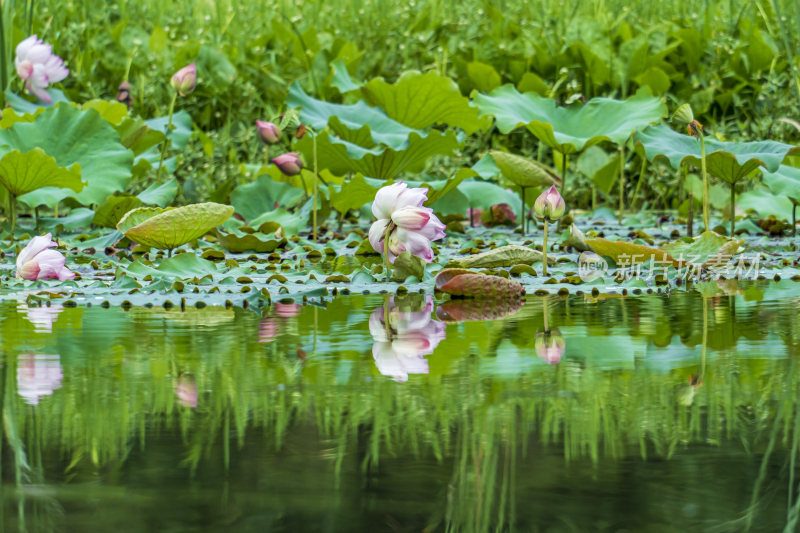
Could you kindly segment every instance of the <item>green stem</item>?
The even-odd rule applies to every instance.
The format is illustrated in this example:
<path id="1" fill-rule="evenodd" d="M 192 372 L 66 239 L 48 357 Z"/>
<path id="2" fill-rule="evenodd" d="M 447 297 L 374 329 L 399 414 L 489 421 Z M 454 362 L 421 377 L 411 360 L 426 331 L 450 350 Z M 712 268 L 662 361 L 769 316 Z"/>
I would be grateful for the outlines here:
<path id="1" fill-rule="evenodd" d="M 543 276 L 547 276 L 548 274 L 547 248 L 548 232 L 548 225 L 549 223 L 547 217 L 544 220 L 543 245 Z"/>
<path id="2" fill-rule="evenodd" d="M 170 104 L 168 118 L 168 124 L 166 128 L 165 135 L 166 137 L 162 145 L 162 150 L 156 176 L 156 182 L 160 181 L 161 173 L 166 153 L 171 140 L 172 124 L 173 114 L 174 108 L 178 94 L 176 90 Z"/>
<path id="3" fill-rule="evenodd" d="M 624 194 L 625 178 L 624 173 L 625 157 L 625 153 L 624 144 L 619 148 L 620 154 L 619 181 L 619 208 L 618 221 L 621 225 L 624 212 Z"/>
<path id="4" fill-rule="evenodd" d="M 5 91 L 7 90 L 9 82 L 8 75 L 8 60 L 10 56 L 10 48 L 6 38 L 4 12 L 4 6 L 0 6 L 0 85 L 2 85 L 0 92 L 0 108 L 5 107 Z"/>
<path id="5" fill-rule="evenodd" d="M 629 205 L 635 206 L 641 184 L 642 184 L 647 166 L 647 158 L 643 156 L 642 160 L 642 164 L 636 188 L 632 199 Z"/>
<path id="6" fill-rule="evenodd" d="M 692 191 L 687 188 L 689 196 L 688 216 L 687 223 L 687 234 L 689 237 L 693 237 L 693 231 L 694 209 L 694 196 Z M 687 175 L 688 171 L 687 167 L 684 165 L 682 168 L 684 186 L 686 186 Z"/>
<path id="7" fill-rule="evenodd" d="M 522 236 L 524 237 L 526 234 L 526 215 L 525 194 L 526 188 L 521 186 L 521 196 L 522 204 L 521 208 L 522 226 Z"/>
<path id="8" fill-rule="evenodd" d="M 15 237 L 16 213 L 16 196 L 13 194 L 9 194 L 9 216 L 11 227 L 11 241 L 13 244 Z"/>
<path id="9" fill-rule="evenodd" d="M 388 250 L 389 226 L 391 223 L 387 227 L 387 228 L 384 232 L 384 244 L 383 248 L 384 262 L 386 270 L 386 278 L 388 281 L 391 266 L 389 261 L 388 254 Z"/>
<path id="10" fill-rule="evenodd" d="M 797 232 L 796 231 L 796 212 L 797 204 L 793 204 L 792 211 L 792 235 L 795 236 Z"/>
<path id="11" fill-rule="evenodd" d="M 735 184 L 731 183 L 730 188 L 730 235 L 728 236 L 733 237 L 735 233 Z"/>
<path id="12" fill-rule="evenodd" d="M 709 188 L 707 171 L 706 160 L 706 149 L 704 141 L 704 136 L 702 132 L 698 132 L 701 146 L 701 170 L 703 182 L 703 209 L 704 231 L 709 231 Z"/>
<path id="13" fill-rule="evenodd" d="M 568 157 L 566 153 L 562 154 L 562 158 L 563 156 L 562 165 L 562 181 L 561 186 L 562 196 L 566 197 L 567 192 L 566 187 L 567 172 L 568 162 Z"/>
<path id="14" fill-rule="evenodd" d="M 313 171 L 314 175 L 313 180 L 313 211 L 312 215 L 313 233 L 313 239 L 316 244 L 317 240 L 317 177 L 318 173 L 317 154 L 317 136 L 315 132 L 312 138 L 313 154 Z"/>

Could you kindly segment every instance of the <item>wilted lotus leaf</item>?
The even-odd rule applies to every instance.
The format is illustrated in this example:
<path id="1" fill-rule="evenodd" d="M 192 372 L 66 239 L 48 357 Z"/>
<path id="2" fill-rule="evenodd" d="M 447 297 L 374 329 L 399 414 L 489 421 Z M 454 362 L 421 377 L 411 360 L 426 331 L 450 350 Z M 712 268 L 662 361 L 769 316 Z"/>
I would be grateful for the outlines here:
<path id="1" fill-rule="evenodd" d="M 525 293 L 523 286 L 518 282 L 500 277 L 487 275 L 463 269 L 445 269 L 438 274 L 435 281 L 437 289 L 453 296 L 505 299 L 520 299 Z"/>
<path id="2" fill-rule="evenodd" d="M 55 187 L 68 188 L 78 192 L 83 189 L 85 183 L 81 181 L 81 166 L 75 162 L 69 168 L 61 167 L 54 158 L 48 155 L 40 148 L 35 148 L 23 154 L 18 150 L 13 150 L 5 154 L 0 161 L 0 181 L 15 197 L 45 187 Z"/>
<path id="3" fill-rule="evenodd" d="M 449 322 L 477 321 L 496 320 L 513 315 L 519 311 L 526 301 L 520 297 L 504 299 L 484 298 L 465 300 L 451 300 L 440 305 L 436 309 L 436 315 L 438 319 Z"/>
<path id="4" fill-rule="evenodd" d="M 234 213 L 234 207 L 210 202 L 189 205 L 173 209 L 149 208 L 141 208 L 128 212 L 117 225 L 117 229 L 128 238 L 143 245 L 161 249 L 172 249 L 187 243 L 204 235 L 212 229 L 224 223 Z"/>
<path id="5" fill-rule="evenodd" d="M 495 150 L 491 150 L 490 154 L 502 174 L 511 182 L 521 187 L 548 187 L 554 184 L 560 185 L 560 179 L 554 170 L 534 160 L 521 156 Z"/>
<path id="6" fill-rule="evenodd" d="M 585 234 L 573 223 L 570 227 L 568 237 L 563 240 L 561 244 L 566 247 L 567 246 L 574 248 L 576 250 L 581 252 L 590 250 L 590 248 L 586 242 Z"/>
<path id="7" fill-rule="evenodd" d="M 141 206 L 143 203 L 138 197 L 130 195 L 124 194 L 122 195 L 112 195 L 100 206 L 96 210 L 94 218 L 92 222 L 94 225 L 102 227 L 115 228 L 117 224 L 128 212 Z"/>
<path id="8" fill-rule="evenodd" d="M 663 249 L 681 262 L 686 262 L 694 265 L 715 266 L 728 262 L 734 254 L 738 251 L 742 241 L 728 238 L 711 231 L 706 231 L 689 243 L 680 241 L 664 245 Z"/>
<path id="9" fill-rule="evenodd" d="M 481 268 L 504 267 L 525 264 L 529 265 L 538 262 L 542 262 L 542 253 L 527 247 L 518 245 L 507 245 L 486 252 L 452 260 L 448 266 L 467 268 Z M 556 260 L 552 257 L 548 257 L 548 264 L 554 264 Z"/>
<path id="10" fill-rule="evenodd" d="M 657 248 L 632 243 L 624 241 L 612 241 L 601 238 L 586 239 L 586 244 L 588 244 L 594 252 L 603 257 L 609 257 L 619 264 L 633 265 L 648 262 L 653 258 L 658 262 L 669 262 L 677 267 L 678 263 L 667 251 Z"/>

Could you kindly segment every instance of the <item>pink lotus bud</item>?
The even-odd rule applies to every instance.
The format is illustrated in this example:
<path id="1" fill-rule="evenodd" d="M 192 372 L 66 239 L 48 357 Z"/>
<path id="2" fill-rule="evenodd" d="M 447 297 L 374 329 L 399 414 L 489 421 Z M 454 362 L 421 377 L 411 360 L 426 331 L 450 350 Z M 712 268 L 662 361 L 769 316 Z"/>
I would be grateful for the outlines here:
<path id="1" fill-rule="evenodd" d="M 172 76 L 171 83 L 173 87 L 181 96 L 185 96 L 189 94 L 194 90 L 197 78 L 196 63 L 192 63 L 184 67 L 179 70 Z"/>
<path id="2" fill-rule="evenodd" d="M 256 120 L 255 123 L 256 124 L 259 136 L 264 143 L 269 144 L 275 144 L 279 142 L 282 133 L 280 129 L 272 122 Z"/>
<path id="3" fill-rule="evenodd" d="M 58 279 L 62 281 L 75 278 L 75 274 L 65 267 L 65 257 L 58 251 L 48 249 L 58 245 L 52 241 L 50 232 L 44 236 L 34 237 L 17 256 L 16 265 L 16 278 L 30 280 Z"/>
<path id="4" fill-rule="evenodd" d="M 280 170 L 287 176 L 293 176 L 299 174 L 303 167 L 302 161 L 297 153 L 289 152 L 276 157 L 272 159 L 272 162 L 277 165 Z"/>
<path id="5" fill-rule="evenodd" d="M 554 185 L 541 194 L 536 200 L 534 206 L 534 214 L 539 218 L 546 219 L 551 222 L 557 220 L 563 216 L 565 212 L 565 202 Z"/>

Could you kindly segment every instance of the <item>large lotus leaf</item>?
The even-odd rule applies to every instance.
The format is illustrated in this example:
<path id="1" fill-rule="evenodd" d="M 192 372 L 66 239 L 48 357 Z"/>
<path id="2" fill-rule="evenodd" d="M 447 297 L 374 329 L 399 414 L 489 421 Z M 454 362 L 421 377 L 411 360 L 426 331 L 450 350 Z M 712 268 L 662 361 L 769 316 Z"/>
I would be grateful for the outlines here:
<path id="1" fill-rule="evenodd" d="M 11 194 L 18 196 L 45 187 L 51 187 L 68 188 L 74 191 L 81 191 L 85 185 L 81 180 L 81 166 L 74 163 L 69 169 L 59 166 L 55 159 L 47 154 L 40 148 L 35 148 L 26 153 L 22 153 L 18 150 L 7 152 L 0 160 L 0 183 L 6 187 Z"/>
<path id="2" fill-rule="evenodd" d="M 396 83 L 390 84 L 381 79 L 374 79 L 360 89 L 368 104 L 379 107 L 384 110 L 389 117 L 409 127 L 418 129 L 425 128 L 438 124 L 462 128 L 468 135 L 489 126 L 489 120 L 478 118 L 478 109 L 470 105 L 468 99 L 462 95 L 458 87 L 454 81 L 433 71 L 423 74 L 416 71 L 411 71 L 403 74 Z"/>
<path id="3" fill-rule="evenodd" d="M 174 177 L 162 184 L 154 183 L 136 196 L 145 204 L 150 205 L 156 205 L 163 208 L 172 203 L 178 192 L 178 182 Z"/>
<path id="4" fill-rule="evenodd" d="M 128 109 L 126 105 L 116 101 L 112 101 L 97 99 L 85 103 L 80 107 L 84 110 L 89 109 L 93 109 L 99 113 L 104 119 L 114 126 L 119 125 L 128 115 Z"/>
<path id="5" fill-rule="evenodd" d="M 95 225 L 100 227 L 115 228 L 120 220 L 129 212 L 139 207 L 143 204 L 142 200 L 132 195 L 123 194 L 121 195 L 113 195 L 106 199 L 104 203 L 96 209 L 92 222 Z"/>
<path id="6" fill-rule="evenodd" d="M 560 180 L 555 171 L 540 163 L 531 159 L 521 156 L 491 149 L 490 154 L 503 176 L 516 185 L 522 187 L 548 187 L 554 184 L 559 184 Z"/>
<path id="7" fill-rule="evenodd" d="M 754 170 L 760 166 L 771 172 L 777 171 L 781 163 L 787 155 L 800 153 L 800 148 L 790 145 L 773 141 L 739 142 L 727 142 L 705 137 L 707 170 L 711 175 L 729 183 L 734 183 L 753 174 Z M 674 131 L 663 123 L 636 133 L 635 140 L 644 150 L 647 158 L 651 161 L 660 157 L 665 157 L 673 168 L 679 169 L 683 163 L 689 163 L 698 168 L 701 166 L 701 147 L 699 139 Z"/>
<path id="8" fill-rule="evenodd" d="M 331 193 L 331 206 L 340 213 L 345 213 L 352 209 L 359 209 L 365 204 L 373 200 L 378 190 L 367 183 L 361 174 L 358 174 L 348 182 L 342 185 L 339 191 L 333 190 Z"/>
<path id="9" fill-rule="evenodd" d="M 344 59 L 340 58 L 331 63 L 331 67 L 332 71 L 330 77 L 330 85 L 336 88 L 342 94 L 352 91 L 358 90 L 362 85 L 353 81 L 349 73 Z"/>
<path id="10" fill-rule="evenodd" d="M 753 210 L 761 217 L 765 218 L 771 215 L 775 216 L 779 219 L 791 220 L 792 216 L 793 206 L 792 200 L 783 193 L 775 194 L 761 185 L 751 190 L 745 192 L 738 196 L 736 206 L 746 211 Z"/>
<path id="11" fill-rule="evenodd" d="M 239 214 L 250 222 L 266 212 L 270 212 L 279 207 L 288 208 L 295 206 L 304 195 L 303 190 L 286 183 L 275 182 L 269 175 L 263 174 L 252 182 L 241 185 L 234 189 L 230 195 L 231 203 Z"/>
<path id="12" fill-rule="evenodd" d="M 720 235 L 712 231 L 705 231 L 699 236 L 694 238 L 691 242 L 679 241 L 662 246 L 662 249 L 671 255 L 679 261 L 697 265 L 705 265 L 716 262 L 718 259 L 727 257 L 728 260 L 738 251 L 742 241 L 735 239 L 730 239 Z"/>
<path id="13" fill-rule="evenodd" d="M 774 172 L 770 172 L 762 169 L 763 181 L 775 195 L 782 195 L 788 197 L 796 202 L 800 202 L 800 168 L 782 165 Z"/>
<path id="14" fill-rule="evenodd" d="M 48 104 L 38 100 L 34 102 L 29 101 L 22 97 L 8 90 L 6 92 L 6 105 L 19 112 L 32 114 L 41 108 L 48 108 L 53 107 L 62 102 L 70 103 L 69 101 L 61 90 L 52 88 L 47 91 L 51 98 L 52 103 Z"/>
<path id="15" fill-rule="evenodd" d="M 603 141 L 611 141 L 618 144 L 623 143 L 632 133 L 660 120 L 666 113 L 666 108 L 659 98 L 654 98 L 648 89 L 644 88 L 628 99 L 623 101 L 606 98 L 593 98 L 583 106 L 558 107 L 554 100 L 542 97 L 534 93 L 521 93 L 510 84 L 495 89 L 490 95 L 477 94 L 475 100 L 481 113 L 493 115 L 501 132 L 507 133 L 521 126 L 525 126 L 544 143 L 559 152 L 566 154 L 577 152 Z"/>
<path id="16" fill-rule="evenodd" d="M 132 263 L 127 267 L 127 272 L 139 276 L 144 276 L 149 275 L 156 279 L 168 279 L 177 278 L 182 279 L 196 277 L 198 278 L 218 273 L 218 269 L 214 263 L 200 257 L 194 253 L 182 253 L 162 261 L 156 269 L 152 267 L 144 264 L 139 260 Z"/>
<path id="17" fill-rule="evenodd" d="M 172 130 L 168 133 L 171 140 L 171 148 L 179 150 L 183 149 L 191 138 L 192 134 L 192 119 L 188 112 L 182 110 L 173 114 L 172 121 Z M 167 116 L 146 120 L 145 124 L 151 129 L 159 132 L 166 133 L 169 120 L 169 116 Z M 156 152 L 160 157 L 160 150 Z"/>
<path id="18" fill-rule="evenodd" d="M 114 126 L 118 133 L 122 144 L 133 151 L 134 155 L 138 156 L 153 147 L 161 143 L 165 138 L 165 133 L 150 128 L 143 119 L 127 117 L 118 124 Z"/>
<path id="19" fill-rule="evenodd" d="M 425 137 L 413 131 L 409 135 L 407 148 L 398 150 L 391 148 L 364 149 L 349 143 L 345 144 L 339 139 L 329 136 L 326 131 L 317 135 L 317 155 L 320 168 L 326 168 L 336 174 L 357 173 L 381 179 L 391 179 L 403 172 L 417 172 L 423 170 L 426 162 L 431 156 L 451 153 L 461 145 L 453 130 L 442 132 L 433 129 Z M 311 161 L 313 156 L 313 142 L 309 134 L 296 142 L 296 147 L 305 157 L 307 161 Z"/>
<path id="20" fill-rule="evenodd" d="M 134 154 L 120 143 L 116 131 L 94 110 L 83 111 L 62 103 L 41 113 L 33 122 L 25 123 L 21 122 L 0 131 L 0 153 L 4 154 L 16 149 L 24 153 L 38 147 L 55 159 L 59 166 L 71 168 L 76 162 L 81 167 L 81 179 L 87 184 L 80 193 L 76 193 L 67 189 L 44 187 L 22 197 L 21 201 L 31 206 L 44 205 L 52 207 L 65 197 L 73 197 L 83 204 L 100 204 L 110 195 L 125 188 L 131 179 L 131 169 Z"/>
<path id="21" fill-rule="evenodd" d="M 204 235 L 230 218 L 234 211 L 234 207 L 210 202 L 189 205 L 173 209 L 164 210 L 156 208 L 140 208 L 127 213 L 117 226 L 118 230 L 131 240 L 143 245 L 161 249 L 172 249 L 187 243 Z M 136 223 L 131 227 L 131 221 Z"/>

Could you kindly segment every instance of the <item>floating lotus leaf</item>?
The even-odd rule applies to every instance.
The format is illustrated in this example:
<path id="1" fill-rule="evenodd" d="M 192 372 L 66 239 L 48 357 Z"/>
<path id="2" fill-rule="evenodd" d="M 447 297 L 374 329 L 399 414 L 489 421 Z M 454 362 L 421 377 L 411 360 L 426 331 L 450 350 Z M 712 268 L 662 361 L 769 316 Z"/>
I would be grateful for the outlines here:
<path id="1" fill-rule="evenodd" d="M 52 207 L 65 198 L 73 197 L 83 204 L 100 204 L 110 195 L 125 188 L 130 181 L 133 154 L 119 142 L 117 132 L 94 109 L 83 111 L 65 103 L 61 103 L 37 115 L 33 122 L 19 122 L 6 129 L 0 130 L 0 155 L 16 149 L 24 153 L 39 147 L 48 155 L 54 158 L 59 166 L 69 168 L 77 163 L 81 170 L 81 179 L 87 184 L 80 192 L 54 187 L 43 187 L 20 198 L 22 202 L 33 207 L 40 205 Z"/>
<path id="2" fill-rule="evenodd" d="M 509 300 L 519 299 L 525 294 L 525 290 L 521 284 L 515 281 L 497 276 L 492 276 L 459 269 L 445 269 L 440 272 L 435 281 L 437 289 L 453 296 L 476 298 L 491 298 Z"/>
<path id="3" fill-rule="evenodd" d="M 451 300 L 436 306 L 436 315 L 438 319 L 448 322 L 483 321 L 501 319 L 514 315 L 521 309 L 526 300 L 520 298 L 496 299 L 481 298 L 469 300 Z"/>
<path id="4" fill-rule="evenodd" d="M 161 249 L 172 249 L 187 243 L 204 235 L 214 228 L 224 223 L 235 212 L 232 206 L 208 202 L 208 203 L 194 204 L 172 209 L 165 210 L 158 208 L 142 208 L 136 209 L 126 214 L 117 226 L 118 230 L 131 240 L 143 245 Z"/>
<path id="5" fill-rule="evenodd" d="M 239 214 L 251 223 L 257 218 L 278 208 L 290 208 L 296 205 L 304 195 L 303 190 L 286 183 L 277 182 L 265 174 L 257 177 L 254 181 L 240 185 L 230 194 L 231 203 Z"/>
<path id="6" fill-rule="evenodd" d="M 691 242 L 679 241 L 665 245 L 661 248 L 673 257 L 677 258 L 677 262 L 685 262 L 690 264 L 707 266 L 727 262 L 739 249 L 742 241 L 728 238 L 711 231 L 705 231 L 699 236 L 694 238 Z"/>
<path id="7" fill-rule="evenodd" d="M 409 252 L 405 251 L 398 255 L 394 262 L 391 274 L 392 281 L 403 282 L 409 277 L 413 276 L 420 280 L 423 278 L 425 271 L 425 261 L 419 257 L 413 255 Z"/>
<path id="8" fill-rule="evenodd" d="M 270 253 L 288 243 L 287 239 L 276 239 L 274 235 L 269 235 L 259 232 L 248 234 L 226 233 L 218 229 L 218 240 L 220 245 L 228 251 L 235 253 L 240 253 L 248 251 L 254 251 L 258 253 Z"/>
<path id="9" fill-rule="evenodd" d="M 756 168 L 763 167 L 772 172 L 776 172 L 787 155 L 800 153 L 800 148 L 790 145 L 773 141 L 741 142 L 723 142 L 706 136 L 705 140 L 707 169 L 710 174 L 728 183 L 734 183 L 751 175 Z M 685 163 L 689 163 L 700 169 L 701 164 L 701 147 L 699 139 L 674 131 L 663 123 L 638 132 L 635 137 L 637 144 L 641 144 L 648 159 L 652 161 L 660 157 L 665 157 L 673 168 L 678 169 Z"/>
<path id="10" fill-rule="evenodd" d="M 559 185 L 561 181 L 555 171 L 544 165 L 534 160 L 521 156 L 495 150 L 491 150 L 490 154 L 498 168 L 507 179 L 513 183 L 521 187 L 537 187 L 541 188 L 548 187 L 554 184 Z"/>
<path id="11" fill-rule="evenodd" d="M 478 118 L 478 109 L 470 105 L 468 99 L 464 97 L 454 81 L 433 71 L 423 74 L 416 71 L 410 71 L 403 74 L 394 84 L 390 84 L 381 79 L 374 79 L 362 87 L 361 91 L 367 103 L 381 108 L 391 118 L 411 128 L 425 128 L 438 124 L 462 128 L 468 135 L 490 126 L 490 120 Z"/>
<path id="12" fill-rule="evenodd" d="M 585 239 L 586 244 L 597 254 L 604 257 L 610 257 L 619 265 L 632 265 L 650 262 L 652 257 L 656 262 L 668 262 L 678 267 L 678 262 L 666 251 L 661 249 L 632 243 L 624 241 L 612 241 L 601 238 Z"/>
<path id="13" fill-rule="evenodd" d="M 542 97 L 534 93 L 521 93 L 509 84 L 493 90 L 490 95 L 476 94 L 475 101 L 482 115 L 494 115 L 499 130 L 504 134 L 524 125 L 540 140 L 555 150 L 564 154 L 571 154 L 604 141 L 611 141 L 618 144 L 624 143 L 632 133 L 660 120 L 666 113 L 666 107 L 660 99 L 653 97 L 648 89 L 642 88 L 633 96 L 623 101 L 606 98 L 593 98 L 583 106 L 558 107 L 554 100 Z"/>
<path id="14" fill-rule="evenodd" d="M 796 202 L 800 202 L 800 168 L 781 165 L 776 171 L 770 172 L 762 169 L 763 181 L 774 194 L 786 196 Z"/>
<path id="15" fill-rule="evenodd" d="M 49 156 L 41 148 L 34 148 L 28 152 L 22 153 L 18 150 L 7 151 L 0 161 L 0 183 L 5 186 L 12 195 L 19 196 L 44 187 L 68 188 L 79 192 L 85 186 L 81 179 L 81 166 L 75 162 L 69 169 L 60 166 L 53 157 Z"/>
<path id="16" fill-rule="evenodd" d="M 514 245 L 506 245 L 489 251 L 453 260 L 448 264 L 451 266 L 465 268 L 482 268 L 505 267 L 521 264 L 525 264 L 529 265 L 538 262 L 542 262 L 543 253 L 524 246 Z M 555 259 L 551 255 L 548 259 L 548 265 L 555 263 Z"/>

